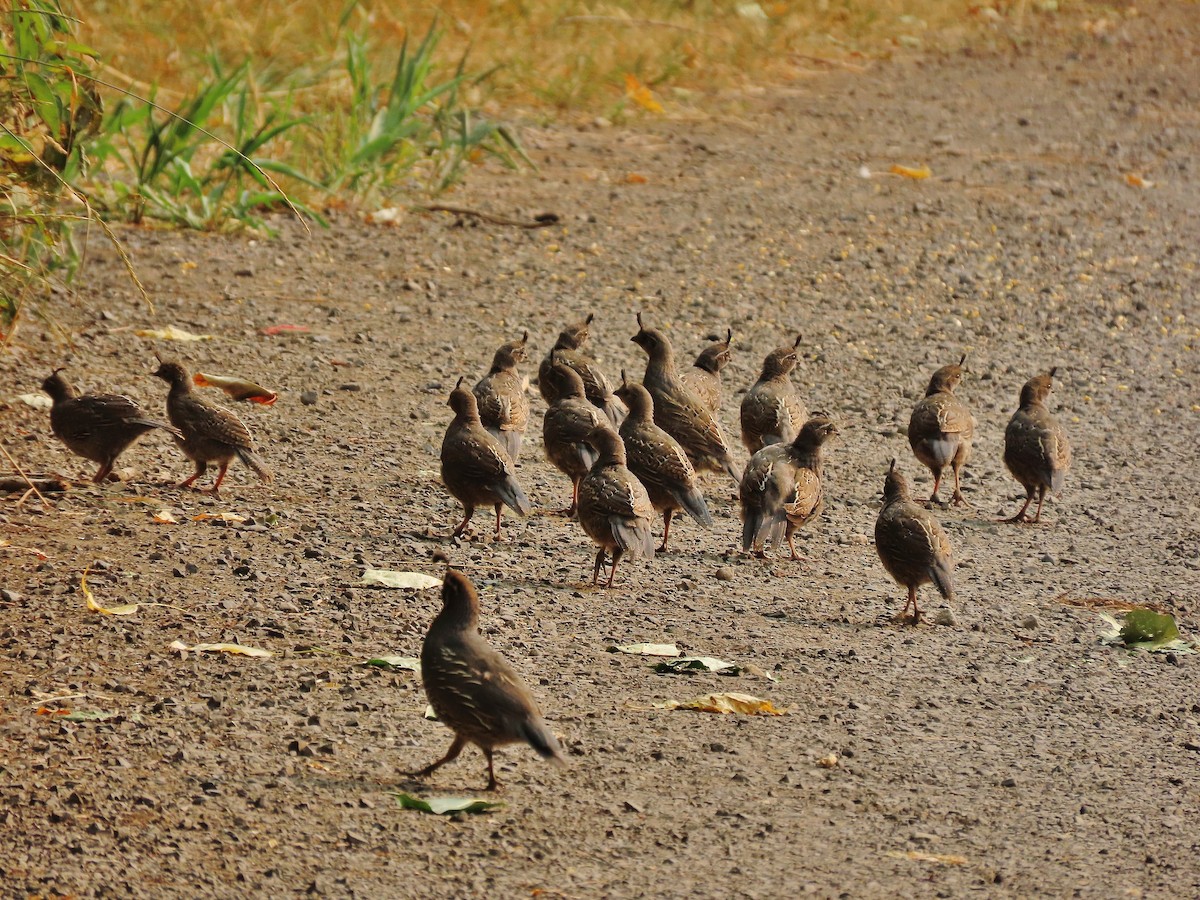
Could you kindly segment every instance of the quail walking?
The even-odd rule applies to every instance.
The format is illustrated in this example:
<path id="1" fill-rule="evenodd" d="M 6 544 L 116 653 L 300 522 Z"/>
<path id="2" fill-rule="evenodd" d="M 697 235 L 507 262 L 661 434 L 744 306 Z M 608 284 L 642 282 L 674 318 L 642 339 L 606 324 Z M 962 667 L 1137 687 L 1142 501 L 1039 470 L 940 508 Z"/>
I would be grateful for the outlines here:
<path id="1" fill-rule="evenodd" d="M 543 444 L 546 458 L 572 480 L 571 503 L 564 512 L 568 517 L 575 515 L 578 503 L 580 482 L 596 461 L 596 453 L 586 439 L 591 431 L 598 427 L 612 428 L 610 420 L 596 407 L 587 401 L 583 382 L 578 373 L 558 359 L 538 378 L 554 398 L 543 416 Z"/>
<path id="2" fill-rule="evenodd" d="M 645 488 L 655 510 L 663 514 L 664 528 L 662 542 L 656 551 L 666 551 L 673 514 L 682 509 L 703 527 L 712 527 L 713 520 L 698 486 L 696 473 L 683 448 L 667 432 L 653 423 L 653 400 L 643 385 L 627 381 L 622 370 L 622 386 L 615 392 L 630 412 L 619 430 L 625 448 L 628 467 Z"/>
<path id="3" fill-rule="evenodd" d="M 143 434 L 154 429 L 162 429 L 179 438 L 180 433 L 176 428 L 147 416 L 136 401 L 123 395 L 107 394 L 78 394 L 60 373 L 63 369 L 57 369 L 42 383 L 42 390 L 52 398 L 50 417 L 52 433 L 73 453 L 100 465 L 91 480 L 98 483 L 109 477 L 118 457 Z"/>
<path id="4" fill-rule="evenodd" d="M 529 403 L 518 365 L 525 360 L 529 333 L 525 331 L 521 339 L 502 344 L 495 353 L 490 371 L 473 387 L 482 424 L 501 444 L 515 463 L 519 458 L 524 434 L 529 419 Z"/>
<path id="5" fill-rule="evenodd" d="M 738 483 L 739 478 L 721 429 L 714 415 L 699 397 L 684 384 L 677 370 L 671 345 L 662 332 L 644 327 L 641 313 L 637 313 L 639 331 L 630 339 L 645 351 L 648 358 L 643 384 L 653 397 L 654 421 L 680 443 L 697 471 L 726 471 Z"/>
<path id="6" fill-rule="evenodd" d="M 469 579 L 460 572 L 448 568 L 442 585 L 442 608 L 428 630 L 421 649 L 421 675 L 427 697 L 439 719 L 456 734 L 446 755 L 412 775 L 423 778 L 457 757 L 468 743 L 479 747 L 488 762 L 488 791 L 497 788 L 493 757 L 496 747 L 516 743 L 528 743 L 541 757 L 562 764 L 562 748 L 544 720 L 525 683 L 502 656 L 479 635 L 478 624 L 480 611 L 478 593 Z"/>
<path id="7" fill-rule="evenodd" d="M 946 600 L 952 602 L 954 597 L 952 550 L 947 536 L 931 512 L 911 500 L 907 482 L 892 459 L 886 478 L 883 493 L 883 505 L 878 515 L 875 528 L 876 549 L 883 566 L 895 581 L 907 589 L 907 601 L 898 618 L 903 618 L 911 606 L 913 625 L 921 620 L 917 599 L 917 589 L 923 585 L 931 582 Z"/>
<path id="8" fill-rule="evenodd" d="M 563 329 L 553 347 L 543 360 L 539 368 L 539 389 L 547 405 L 554 402 L 553 383 L 547 383 L 544 376 L 556 361 L 575 370 L 582 380 L 588 402 L 604 412 L 615 427 L 623 420 L 626 411 L 613 394 L 610 382 L 593 359 L 580 349 L 588 341 L 590 334 L 590 325 L 594 319 L 594 312 L 580 322 L 568 326 Z"/>
<path id="9" fill-rule="evenodd" d="M 464 506 L 464 517 L 450 537 L 458 537 L 465 532 L 477 506 L 490 505 L 495 509 L 495 537 L 500 540 L 502 507 L 506 505 L 524 517 L 532 510 L 529 499 L 516 479 L 514 464 L 502 445 L 482 425 L 475 396 L 462 385 L 464 379 L 460 377 L 447 403 L 455 414 L 444 436 L 440 456 L 442 480 L 449 490 Z"/>
<path id="10" fill-rule="evenodd" d="M 938 503 L 938 493 L 943 472 L 947 464 L 951 467 L 954 479 L 953 504 L 965 504 L 961 488 L 961 471 L 970 458 L 974 428 L 974 419 L 968 407 L 954 394 L 954 390 L 962 380 L 966 355 L 958 363 L 941 367 L 932 375 L 924 397 L 914 407 L 908 426 L 908 440 L 916 458 L 929 468 L 934 478 L 934 486 L 928 502 L 932 506 Z"/>
<path id="11" fill-rule="evenodd" d="M 609 426 L 594 428 L 587 438 L 597 454 L 596 462 L 581 482 L 579 493 L 579 521 L 584 530 L 599 546 L 595 560 L 592 583 L 596 585 L 608 554 L 612 555 L 612 563 L 606 586 L 612 586 L 618 564 L 623 555 L 653 557 L 655 552 L 651 524 L 654 508 L 645 488 L 629 469 L 622 440 Z"/>
<path id="12" fill-rule="evenodd" d="M 1057 367 L 1053 367 L 1048 373 L 1031 378 L 1022 388 L 1018 410 L 1013 414 L 1006 428 L 1004 458 L 1005 465 L 1026 491 L 1025 501 L 1017 513 L 1005 521 L 1039 523 L 1046 492 L 1060 493 L 1072 458 L 1071 449 L 1064 429 L 1047 408 L 1046 401 L 1051 391 Z M 1032 520 L 1027 518 L 1027 510 L 1036 493 L 1038 510 Z"/>
<path id="13" fill-rule="evenodd" d="M 753 454 L 768 444 L 790 442 L 808 417 L 807 411 L 790 379 L 790 374 L 797 364 L 797 350 L 802 338 L 798 335 L 793 344 L 775 349 L 765 357 L 758 380 L 743 397 L 740 409 L 741 438 L 748 451 Z"/>
<path id="14" fill-rule="evenodd" d="M 698 355 L 692 366 L 680 374 L 684 385 L 699 397 L 705 406 L 714 416 L 718 414 L 723 398 L 722 371 L 731 360 L 732 329 L 727 329 L 727 334 L 724 340 L 715 335 L 710 336 L 711 343 Z"/>
<path id="15" fill-rule="evenodd" d="M 761 558 L 765 555 L 765 544 L 769 541 L 775 548 L 786 538 L 792 560 L 800 559 L 794 544 L 794 532 L 817 517 L 823 509 L 823 447 L 828 440 L 840 433 L 837 425 L 825 415 L 814 413 L 791 442 L 770 444 L 755 453 L 747 465 L 739 490 L 743 522 L 742 549 Z"/>
<path id="16" fill-rule="evenodd" d="M 271 473 L 257 455 L 257 450 L 250 432 L 238 416 L 229 410 L 204 400 L 192 390 L 192 381 L 181 363 L 160 360 L 160 365 L 152 374 L 169 383 L 167 403 L 168 418 L 180 434 L 175 440 L 183 452 L 195 464 L 195 472 L 178 486 L 191 487 L 206 471 L 208 464 L 216 463 L 220 470 L 210 492 L 219 497 L 219 490 L 232 460 L 235 456 L 252 469 L 262 482 L 269 483 L 272 479 Z"/>

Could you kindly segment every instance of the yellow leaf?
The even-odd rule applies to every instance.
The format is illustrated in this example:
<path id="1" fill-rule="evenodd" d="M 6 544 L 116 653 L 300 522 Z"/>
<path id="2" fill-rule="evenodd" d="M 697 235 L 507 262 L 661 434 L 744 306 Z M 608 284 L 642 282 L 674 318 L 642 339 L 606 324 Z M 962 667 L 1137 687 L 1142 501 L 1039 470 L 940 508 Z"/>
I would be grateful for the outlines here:
<path id="1" fill-rule="evenodd" d="M 908 859 L 921 862 L 927 862 L 942 865 L 953 865 L 957 866 L 966 865 L 968 861 L 966 857 L 959 855 L 925 853 L 920 851 L 888 851 L 887 856 L 898 859 Z"/>
<path id="2" fill-rule="evenodd" d="M 184 342 L 191 342 L 213 340 L 214 336 L 209 334 L 197 335 L 171 325 L 161 329 L 141 329 L 134 332 L 137 336 L 146 338 Z"/>
<path id="3" fill-rule="evenodd" d="M 1154 182 L 1145 179 L 1141 176 L 1135 173 L 1127 173 L 1124 177 L 1126 184 L 1132 187 L 1147 188 L 1154 186 Z"/>
<path id="4" fill-rule="evenodd" d="M 177 524 L 178 521 L 169 509 L 163 508 L 153 515 L 152 521 L 159 524 Z"/>
<path id="5" fill-rule="evenodd" d="M 919 168 L 906 167 L 898 164 L 893 164 L 889 171 L 893 174 L 916 180 L 923 180 L 929 178 L 932 173 L 928 166 L 922 166 Z"/>
<path id="6" fill-rule="evenodd" d="M 650 89 L 640 82 L 638 78 L 632 73 L 627 73 L 625 77 L 626 95 L 635 103 L 648 111 L 661 114 L 664 110 L 662 106 L 654 97 Z"/>
<path id="7" fill-rule="evenodd" d="M 633 184 L 644 184 L 648 183 L 648 179 L 646 176 L 636 173 L 628 173 L 625 178 L 626 183 Z"/>
<path id="8" fill-rule="evenodd" d="M 740 713 L 750 715 L 784 715 L 788 710 L 776 708 L 772 702 L 742 693 L 713 693 L 684 701 L 670 700 L 656 704 L 654 708 L 675 709 L 684 709 L 718 713 Z"/>
<path id="9" fill-rule="evenodd" d="M 192 517 L 192 521 L 207 521 L 209 520 L 218 521 L 230 524 L 240 524 L 246 522 L 246 517 L 230 512 L 222 512 L 218 513 L 201 513 Z"/>
<path id="10" fill-rule="evenodd" d="M 175 640 L 170 646 L 171 649 L 183 652 L 223 652 L 260 658 L 267 658 L 273 655 L 271 651 L 260 648 L 232 643 L 204 643 L 190 646 L 179 640 Z"/>
<path id="11" fill-rule="evenodd" d="M 181 271 L 185 272 L 190 271 L 196 269 L 198 265 L 195 261 L 188 260 L 180 263 L 180 267 Z"/>
<path id="12" fill-rule="evenodd" d="M 107 608 L 102 606 L 95 600 L 94 596 L 87 583 L 87 575 L 90 567 L 81 575 L 81 588 L 85 598 L 87 609 L 106 615 L 128 615 L 137 612 L 139 604 L 128 604 Z"/>

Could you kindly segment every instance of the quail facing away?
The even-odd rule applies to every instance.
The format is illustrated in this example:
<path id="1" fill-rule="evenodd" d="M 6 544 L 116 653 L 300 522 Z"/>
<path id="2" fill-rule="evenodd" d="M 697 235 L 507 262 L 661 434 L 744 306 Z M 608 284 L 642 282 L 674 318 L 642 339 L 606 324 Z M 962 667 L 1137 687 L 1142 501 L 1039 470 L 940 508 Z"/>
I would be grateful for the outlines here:
<path id="1" fill-rule="evenodd" d="M 786 537 L 792 560 L 800 558 L 795 549 L 793 537 L 796 530 L 816 518 L 823 508 L 823 445 L 840 432 L 836 424 L 823 414 L 813 414 L 790 443 L 769 444 L 754 454 L 747 466 L 739 488 L 743 521 L 742 549 L 761 558 L 765 555 L 764 544 L 769 540 L 774 548 Z"/>
<path id="2" fill-rule="evenodd" d="M 464 574 L 448 568 L 442 587 L 443 608 L 432 622 L 421 649 L 421 675 L 428 700 L 440 720 L 456 733 L 453 742 L 444 756 L 413 775 L 423 778 L 457 757 L 468 743 L 480 747 L 488 763 L 488 790 L 498 786 L 493 764 L 493 752 L 498 746 L 526 742 L 542 757 L 562 764 L 562 749 L 541 715 L 524 682 L 500 654 L 483 639 L 478 631 L 479 601 L 475 587 Z"/>
<path id="3" fill-rule="evenodd" d="M 217 463 L 220 471 L 210 491 L 217 496 L 230 463 L 235 456 L 252 469 L 262 482 L 270 482 L 273 476 L 256 454 L 255 444 L 247 428 L 233 412 L 204 400 L 192 391 L 192 381 L 184 367 L 177 362 L 168 362 L 160 360 L 160 365 L 153 375 L 166 381 L 170 386 L 167 401 L 168 418 L 182 435 L 175 440 L 186 456 L 195 463 L 195 473 L 180 483 L 180 487 L 190 486 L 205 473 L 208 463 Z"/>
<path id="4" fill-rule="evenodd" d="M 529 419 L 529 403 L 517 365 L 526 359 L 529 332 L 525 331 L 521 340 L 505 343 L 496 350 L 490 371 L 475 385 L 473 392 L 476 397 L 482 424 L 501 444 L 514 462 L 519 458 L 523 436 Z"/>
<path id="5" fill-rule="evenodd" d="M 572 480 L 572 497 L 570 505 L 565 511 L 566 516 L 574 516 L 578 503 L 580 482 L 591 468 L 597 457 L 586 436 L 596 427 L 612 427 L 609 419 L 597 408 L 587 401 L 582 379 L 576 371 L 557 359 L 556 350 L 556 361 L 544 371 L 538 380 L 554 397 L 543 418 L 543 435 L 544 451 L 549 461 Z"/>
<path id="6" fill-rule="evenodd" d="M 927 510 L 911 500 L 907 481 L 897 469 L 893 458 L 885 481 L 882 506 L 875 527 L 876 549 L 884 567 L 896 582 L 907 588 L 907 601 L 898 618 L 903 618 L 911 605 L 913 612 L 911 622 L 919 622 L 921 614 L 917 604 L 917 590 L 921 585 L 932 582 L 946 601 L 954 601 L 952 550 L 947 536 L 934 516 Z"/>
<path id="7" fill-rule="evenodd" d="M 722 399 L 722 386 L 721 373 L 731 360 L 732 330 L 727 328 L 727 335 L 723 341 L 716 334 L 709 338 L 713 342 L 698 355 L 693 365 L 681 374 L 682 383 L 699 397 L 710 412 L 716 415 L 719 411 Z"/>
<path id="8" fill-rule="evenodd" d="M 648 359 L 643 384 L 652 396 L 655 422 L 679 442 L 698 471 L 727 471 L 737 484 L 739 478 L 719 424 L 714 415 L 697 395 L 686 387 L 678 373 L 670 343 L 664 334 L 657 330 L 645 328 L 639 312 L 636 318 L 640 329 L 631 339 L 647 353 Z"/>
<path id="9" fill-rule="evenodd" d="M 740 408 L 741 439 L 751 455 L 769 444 L 791 441 L 809 416 L 790 379 L 790 374 L 797 364 L 797 350 L 802 338 L 798 335 L 793 344 L 772 350 L 764 359 L 759 379 L 744 396 Z"/>
<path id="10" fill-rule="evenodd" d="M 1028 522 L 1027 509 L 1037 493 L 1037 511 L 1031 522 L 1039 522 L 1046 491 L 1059 494 L 1072 458 L 1070 446 L 1064 429 L 1044 405 L 1051 391 L 1056 366 L 1046 374 L 1033 377 L 1022 388 L 1019 407 L 1008 423 L 1005 434 L 1004 462 L 1013 475 L 1026 489 L 1026 499 L 1020 510 L 1005 522 Z"/>
<path id="11" fill-rule="evenodd" d="M 492 505 L 496 516 L 495 535 L 498 540 L 501 535 L 501 510 L 505 504 L 522 516 L 528 515 L 531 510 L 530 501 L 515 478 L 513 462 L 501 444 L 482 425 L 475 395 L 464 386 L 461 376 L 447 403 L 455 414 L 444 436 L 440 455 L 442 480 L 453 496 L 464 504 L 465 517 L 450 536 L 455 537 L 465 533 L 477 505 Z"/>
<path id="12" fill-rule="evenodd" d="M 547 404 L 554 403 L 553 382 L 548 384 L 543 377 L 556 360 L 575 370 L 583 381 L 587 400 L 606 414 L 615 427 L 624 419 L 625 411 L 619 401 L 614 397 L 610 383 L 594 360 L 579 349 L 587 342 L 590 334 L 589 326 L 594 319 L 594 312 L 584 320 L 564 328 L 553 347 L 543 360 L 539 368 L 539 390 Z"/>
<path id="13" fill-rule="evenodd" d="M 645 488 L 655 510 L 663 513 L 664 533 L 659 552 L 666 550 L 672 518 L 676 510 L 684 510 L 702 526 L 711 527 L 713 520 L 698 486 L 695 470 L 678 442 L 653 422 L 653 400 L 643 385 L 627 382 L 622 370 L 622 386 L 615 392 L 630 412 L 621 426 L 620 435 L 625 447 L 628 467 Z"/>
<path id="14" fill-rule="evenodd" d="M 42 383 L 42 390 L 52 398 L 50 417 L 52 431 L 72 453 L 99 464 L 92 480 L 97 483 L 105 480 L 110 474 L 118 457 L 141 435 L 155 428 L 163 429 L 178 437 L 181 432 L 166 423 L 147 417 L 139 405 L 128 396 L 109 394 L 91 394 L 79 395 L 60 373 L 62 369 L 57 369 Z"/>
<path id="15" fill-rule="evenodd" d="M 592 584 L 596 584 L 608 552 L 612 553 L 612 565 L 606 585 L 611 587 L 619 561 L 625 553 L 653 558 L 655 552 L 651 529 L 654 508 L 645 488 L 627 467 L 626 454 L 621 437 L 609 427 L 600 427 L 592 430 L 587 439 L 597 453 L 597 460 L 580 484 L 579 497 L 579 520 L 584 530 L 599 546 L 595 561 Z"/>
<path id="16" fill-rule="evenodd" d="M 929 503 L 935 505 L 944 467 L 950 464 L 954 478 L 953 504 L 963 504 L 965 500 L 961 492 L 960 473 L 969 459 L 974 431 L 974 420 L 969 408 L 952 393 L 963 377 L 964 354 L 958 363 L 941 367 L 932 376 L 925 395 L 914 407 L 908 426 L 908 440 L 917 459 L 929 468 L 935 480 Z"/>

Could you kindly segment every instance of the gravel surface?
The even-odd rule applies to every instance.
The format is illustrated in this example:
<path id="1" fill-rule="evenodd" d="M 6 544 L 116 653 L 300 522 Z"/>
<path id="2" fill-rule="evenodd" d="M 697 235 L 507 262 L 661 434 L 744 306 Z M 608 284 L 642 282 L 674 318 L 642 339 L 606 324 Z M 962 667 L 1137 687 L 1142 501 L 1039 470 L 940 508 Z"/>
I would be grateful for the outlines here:
<path id="1" fill-rule="evenodd" d="M 1200 712 L 1196 655 L 1128 652 L 1101 644 L 1101 610 L 1123 602 L 1166 609 L 1193 638 L 1200 618 L 1196 473 L 1200 409 L 1198 24 L 1194 4 L 1151 2 L 1084 29 L 1071 20 L 1010 50 L 825 74 L 739 101 L 740 112 L 695 121 L 655 119 L 622 129 L 530 127 L 524 137 L 538 172 L 479 171 L 452 202 L 508 216 L 558 212 L 561 225 L 528 231 L 439 214 L 414 214 L 389 228 L 341 220 L 311 235 L 281 218 L 278 241 L 125 228 L 120 234 L 157 307 L 150 314 L 99 237 L 74 294 L 51 299 L 52 327 L 29 315 L 0 365 L 2 445 L 26 470 L 78 478 L 67 493 L 2 505 L 0 620 L 0 892 L 7 896 L 731 897 L 1200 896 Z M 735 332 L 721 421 L 739 462 L 736 409 L 767 351 L 802 331 L 802 360 L 794 378 L 810 409 L 831 411 L 845 429 L 827 453 L 827 510 L 796 539 L 805 562 L 744 557 L 730 479 L 704 476 L 714 528 L 677 518 L 669 554 L 623 563 L 612 591 L 590 587 L 593 543 L 561 515 L 571 487 L 542 457 L 538 392 L 518 476 L 538 510 L 494 543 L 484 510 L 469 541 L 446 540 L 461 511 L 438 481 L 438 452 L 456 379 L 483 375 L 496 346 L 530 329 L 529 376 L 563 324 L 595 311 L 591 348 L 611 376 L 642 371 L 634 312 L 667 332 L 685 366 L 714 331 Z M 438 592 L 360 587 L 364 567 L 437 573 L 439 547 L 480 586 L 484 633 L 526 678 L 569 756 L 560 770 L 519 746 L 498 754 L 501 809 L 449 819 L 400 809 L 392 793 L 484 796 L 485 762 L 474 748 L 423 783 L 403 775 L 444 753 L 451 733 L 428 719 L 417 675 L 362 665 L 377 655 L 417 656 Z M 173 488 L 191 467 L 161 433 L 148 434 L 117 463 L 128 481 L 99 487 L 50 434 L 47 413 L 20 402 L 57 365 L 81 388 L 121 391 L 162 412 L 153 350 L 205 372 L 246 376 L 280 392 L 275 407 L 239 406 L 277 480 L 265 487 L 236 461 L 219 499 Z M 937 512 L 955 549 L 958 598 L 951 609 L 926 586 L 927 625 L 893 623 L 905 597 L 876 560 L 872 530 L 890 457 L 927 493 L 932 480 L 909 452 L 904 427 L 932 371 L 968 352 L 968 374 L 958 392 L 978 418 L 975 454 L 963 481 L 969 508 Z M 1001 462 L 1003 430 L 1026 378 L 1058 365 L 1051 405 L 1076 448 L 1065 490 L 1034 527 L 997 524 L 1023 496 Z M 610 645 L 656 641 L 754 668 L 740 676 L 655 674 L 650 658 L 609 652 Z M 713 691 L 745 691 L 789 710 L 785 716 L 734 716 L 651 708 Z M 240 642 L 273 651 L 271 659 L 173 651 L 171 642 Z M 186 345 L 137 337 L 134 330 L 171 324 L 215 339 Z M 79 580 L 84 568 L 99 604 L 142 603 L 132 616 L 88 612 Z M 886 174 L 893 164 L 931 167 L 926 181 Z"/>

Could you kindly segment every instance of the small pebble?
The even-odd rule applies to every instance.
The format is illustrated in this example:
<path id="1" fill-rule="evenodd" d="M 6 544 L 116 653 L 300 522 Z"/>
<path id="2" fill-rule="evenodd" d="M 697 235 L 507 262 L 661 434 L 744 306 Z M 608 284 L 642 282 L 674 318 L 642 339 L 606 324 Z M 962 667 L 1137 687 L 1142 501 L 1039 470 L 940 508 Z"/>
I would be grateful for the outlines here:
<path id="1" fill-rule="evenodd" d="M 361 385 L 356 382 L 347 382 L 339 385 L 339 390 L 356 392 L 361 390 Z"/>
<path id="2" fill-rule="evenodd" d="M 1030 615 L 1022 620 L 1021 624 L 1023 628 L 1030 630 L 1036 630 L 1041 625 L 1037 617 L 1033 615 Z"/>
<path id="3" fill-rule="evenodd" d="M 934 618 L 934 624 L 941 626 L 954 626 L 958 625 L 958 620 L 952 611 L 948 608 L 943 608 L 938 611 Z"/>
<path id="4" fill-rule="evenodd" d="M 315 390 L 307 390 L 302 393 L 300 397 L 301 403 L 304 405 L 313 405 L 317 403 L 318 395 Z"/>
<path id="5" fill-rule="evenodd" d="M 716 579 L 722 581 L 732 581 L 734 577 L 734 573 L 731 567 L 724 566 L 717 569 L 715 575 Z"/>

